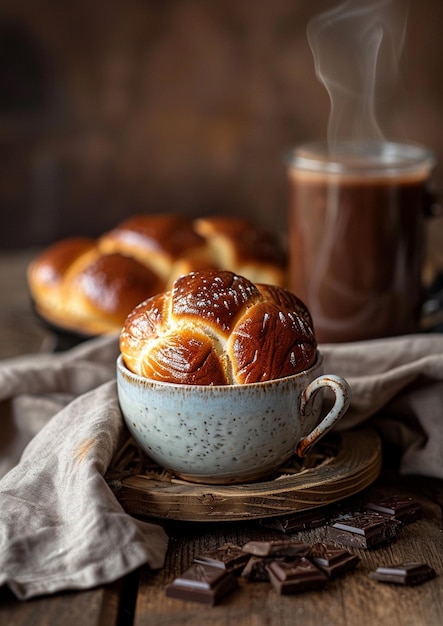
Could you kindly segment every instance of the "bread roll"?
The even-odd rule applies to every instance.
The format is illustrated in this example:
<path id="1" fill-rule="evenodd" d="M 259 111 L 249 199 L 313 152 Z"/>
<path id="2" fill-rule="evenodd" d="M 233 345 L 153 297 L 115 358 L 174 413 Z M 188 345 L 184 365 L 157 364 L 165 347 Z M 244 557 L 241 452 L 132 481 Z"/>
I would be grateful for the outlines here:
<path id="1" fill-rule="evenodd" d="M 157 275 L 136 260 L 117 253 L 111 254 L 101 254 L 93 241 L 74 239 L 61 242 L 46 251 L 30 264 L 28 271 L 28 281 L 37 312 L 47 321 L 58 327 L 86 335 L 108 334 L 120 332 L 124 320 L 130 310 L 152 293 L 157 293 L 164 285 Z"/>
<path id="2" fill-rule="evenodd" d="M 196 232 L 205 238 L 214 267 L 229 270 L 246 277 L 251 281 L 284 286 L 286 282 L 286 262 L 282 247 L 276 238 L 269 232 L 258 228 L 250 222 L 242 218 L 230 217 L 207 217 L 194 220 L 194 227 Z"/>
<path id="3" fill-rule="evenodd" d="M 200 266 L 207 267 L 212 264 L 205 239 L 194 230 L 192 221 L 186 217 L 170 214 L 162 215 L 140 215 L 129 218 L 114 229 L 100 237 L 98 241 L 98 248 L 104 254 L 116 252 L 135 258 L 160 276 L 165 285 L 172 275 L 179 275 L 176 266 L 180 264 L 185 260 L 188 264 L 182 273 L 189 271 Z"/>
<path id="4" fill-rule="evenodd" d="M 208 270 L 188 274 L 176 279 L 172 289 L 157 295 L 138 305 L 128 316 L 120 336 L 120 348 L 125 364 L 132 372 L 153 380 L 186 384 L 215 385 L 254 383 L 288 376 L 309 368 L 315 361 L 317 348 L 311 317 L 304 304 L 293 294 L 280 287 L 253 283 L 246 278 L 228 271 Z"/>
<path id="5" fill-rule="evenodd" d="M 97 239 L 75 238 L 59 242 L 45 250 L 29 267 L 28 283 L 37 311 L 44 319 L 65 329 L 88 335 L 120 332 L 126 316 L 139 303 L 156 294 L 170 289 L 178 276 L 205 269 L 228 269 L 258 282 L 281 285 L 285 283 L 285 260 L 277 240 L 241 218 L 202 218 L 195 220 L 174 214 L 156 215 L 148 214 L 131 217 Z"/>

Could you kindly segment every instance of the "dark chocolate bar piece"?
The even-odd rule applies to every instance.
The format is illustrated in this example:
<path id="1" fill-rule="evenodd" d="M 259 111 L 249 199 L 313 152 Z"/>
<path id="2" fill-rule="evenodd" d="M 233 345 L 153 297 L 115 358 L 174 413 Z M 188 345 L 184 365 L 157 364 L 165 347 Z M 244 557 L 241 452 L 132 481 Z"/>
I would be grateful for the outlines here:
<path id="1" fill-rule="evenodd" d="M 270 556 L 285 556 L 287 557 L 303 555 L 307 553 L 309 549 L 309 544 L 297 541 L 285 540 L 277 540 L 275 541 L 250 541 L 242 547 L 242 550 L 247 553 L 256 556 L 261 556 L 265 557 Z"/>
<path id="2" fill-rule="evenodd" d="M 391 517 L 405 524 L 415 521 L 421 517 L 423 512 L 423 508 L 421 504 L 411 498 L 398 495 L 390 495 L 371 502 L 365 505 L 366 510 L 374 511 Z"/>
<path id="3" fill-rule="evenodd" d="M 323 588 L 328 582 L 328 576 L 304 556 L 290 561 L 284 560 L 271 562 L 266 567 L 268 571 L 270 580 L 275 589 L 281 594 L 290 594 L 319 589 Z"/>
<path id="4" fill-rule="evenodd" d="M 383 567 L 378 567 L 375 571 L 370 573 L 369 577 L 380 582 L 384 582 L 411 586 L 419 584 L 434 578 L 436 574 L 435 570 L 425 563 L 413 562 L 405 562 L 405 563 Z"/>
<path id="5" fill-rule="evenodd" d="M 193 563 L 188 569 L 166 586 L 166 595 L 170 597 L 214 605 L 223 597 L 237 587 L 237 579 L 229 572 L 220 568 L 199 563 Z"/>
<path id="6" fill-rule="evenodd" d="M 289 533 L 316 528 L 325 524 L 327 520 L 321 512 L 314 509 L 297 513 L 284 517 L 270 518 L 261 520 L 260 522 L 264 527 L 275 529 L 286 534 Z"/>
<path id="7" fill-rule="evenodd" d="M 395 538 L 400 530 L 401 524 L 396 521 L 380 515 L 376 513 L 364 513 L 341 518 L 327 528 L 328 538 L 333 541 L 343 545 L 367 549 L 391 540 Z"/>
<path id="8" fill-rule="evenodd" d="M 227 543 L 213 550 L 207 551 L 201 555 L 199 555 L 193 560 L 196 562 L 214 566 L 233 573 L 240 571 L 245 565 L 250 557 L 250 554 L 244 552 L 241 547 L 231 543 Z"/>
<path id="9" fill-rule="evenodd" d="M 272 562 L 279 560 L 279 557 L 268 557 L 251 556 L 240 574 L 250 582 L 269 582 L 270 580 L 269 573 L 266 566 Z M 280 557 L 283 561 L 285 557 Z"/>
<path id="10" fill-rule="evenodd" d="M 316 543 L 312 545 L 307 557 L 317 566 L 328 575 L 331 580 L 347 572 L 352 571 L 356 567 L 360 560 L 358 556 L 351 553 L 346 549 L 328 545 L 323 543 Z"/>

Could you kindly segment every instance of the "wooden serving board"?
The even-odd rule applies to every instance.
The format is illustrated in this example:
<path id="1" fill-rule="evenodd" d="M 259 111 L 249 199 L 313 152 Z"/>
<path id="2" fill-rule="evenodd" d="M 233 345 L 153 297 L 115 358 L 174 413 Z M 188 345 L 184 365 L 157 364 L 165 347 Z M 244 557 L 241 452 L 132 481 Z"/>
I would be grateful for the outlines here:
<path id="1" fill-rule="evenodd" d="M 195 484 L 177 479 L 171 474 L 151 464 L 144 469 L 140 465 L 140 459 L 135 464 L 133 453 L 126 466 L 123 454 L 118 467 L 107 476 L 108 482 L 123 507 L 129 514 L 140 517 L 199 522 L 239 521 L 284 515 L 330 504 L 350 496 L 364 489 L 378 477 L 381 469 L 381 442 L 374 430 L 365 429 L 340 433 L 323 439 L 303 461 L 297 458 L 279 471 L 271 480 L 239 485 L 213 485 Z"/>

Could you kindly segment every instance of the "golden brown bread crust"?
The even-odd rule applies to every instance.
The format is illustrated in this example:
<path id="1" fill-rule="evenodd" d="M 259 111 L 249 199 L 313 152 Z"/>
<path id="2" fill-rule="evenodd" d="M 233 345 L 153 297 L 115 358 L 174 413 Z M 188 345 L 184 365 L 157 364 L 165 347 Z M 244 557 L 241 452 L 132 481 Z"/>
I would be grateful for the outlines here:
<path id="1" fill-rule="evenodd" d="M 210 262 L 205 239 L 195 232 L 192 221 L 186 217 L 171 214 L 163 215 L 140 215 L 129 218 L 110 232 L 103 235 L 98 241 L 98 247 L 103 253 L 118 252 L 134 257 L 157 273 L 166 282 L 169 278 L 175 264 L 185 259 L 197 262 L 204 262 L 207 267 Z"/>
<path id="2" fill-rule="evenodd" d="M 86 253 L 92 251 L 95 247 L 94 239 L 80 238 L 74 238 L 56 243 L 51 248 L 44 251 L 30 265 L 28 269 L 28 278 L 30 285 L 39 284 L 40 288 L 49 290 L 59 286 L 67 269 L 81 256 Z"/>
<path id="3" fill-rule="evenodd" d="M 195 231 L 207 240 L 214 267 L 230 270 L 247 277 L 252 281 L 279 285 L 284 286 L 286 282 L 286 260 L 281 246 L 277 239 L 269 232 L 258 228 L 248 220 L 237 217 L 214 216 L 195 219 L 194 224 Z"/>
<path id="4" fill-rule="evenodd" d="M 158 292 L 162 284 L 158 277 L 147 268 L 136 260 L 118 253 L 103 255 L 98 255 L 85 266 L 81 272 L 72 271 L 67 276 L 66 287 L 71 293 L 75 293 L 76 297 L 70 311 L 78 311 L 78 317 L 86 316 L 84 324 L 91 324 L 95 319 L 97 328 L 105 320 L 110 329 L 120 328 L 130 306 L 134 307 L 149 294 L 153 292 Z"/>
<path id="5" fill-rule="evenodd" d="M 206 269 L 229 269 L 254 281 L 283 285 L 285 281 L 285 261 L 279 245 L 271 235 L 263 232 L 246 220 L 235 218 L 202 218 L 196 220 L 173 214 L 161 215 L 139 215 L 130 218 L 96 240 L 85 238 L 73 238 L 59 242 L 45 250 L 29 267 L 28 283 L 37 310 L 44 319 L 63 328 L 86 334 L 116 333 L 120 331 L 126 317 L 135 305 L 158 293 L 169 290 L 177 277 L 190 272 Z"/>
<path id="6" fill-rule="evenodd" d="M 127 367 L 135 373 L 150 379 L 176 383 L 210 385 L 254 383 L 283 377 L 303 371 L 314 364 L 317 347 L 310 314 L 303 303 L 293 294 L 279 287 L 256 284 L 229 271 L 207 270 L 179 277 L 171 290 L 151 298 L 137 306 L 127 318 L 120 336 L 120 349 Z"/>
<path id="7" fill-rule="evenodd" d="M 67 241 L 65 246 L 59 245 L 34 261 L 29 268 L 28 279 L 37 312 L 47 321 L 57 326 L 90 335 L 113 333 L 120 331 L 128 311 L 152 293 L 157 293 L 163 286 L 157 275 L 136 260 L 117 253 L 105 255 L 99 254 L 94 244 L 81 245 L 74 241 Z"/>

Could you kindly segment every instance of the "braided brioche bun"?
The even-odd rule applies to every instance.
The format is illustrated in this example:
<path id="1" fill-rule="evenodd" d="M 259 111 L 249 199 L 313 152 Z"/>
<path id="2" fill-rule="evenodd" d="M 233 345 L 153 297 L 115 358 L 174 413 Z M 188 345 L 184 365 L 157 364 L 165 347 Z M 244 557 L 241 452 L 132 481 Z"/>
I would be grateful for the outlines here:
<path id="1" fill-rule="evenodd" d="M 30 265 L 28 272 L 28 283 L 37 313 L 47 321 L 59 327 L 79 333 L 90 335 L 120 332 L 126 317 L 137 304 L 158 293 L 169 290 L 177 276 L 204 269 L 228 269 L 258 281 L 279 285 L 284 285 L 286 273 L 285 259 L 280 246 L 274 237 L 241 218 L 202 218 L 194 220 L 178 215 L 142 215 L 131 217 L 97 239 L 75 238 L 60 241 L 42 252 Z"/>
<path id="2" fill-rule="evenodd" d="M 159 294 L 138 305 L 128 316 L 120 336 L 120 349 L 127 368 L 133 372 L 149 379 L 174 383 L 208 385 L 245 384 L 285 377 L 312 367 L 316 358 L 316 343 L 311 317 L 304 304 L 293 294 L 281 287 L 254 283 L 244 277 L 228 271 L 207 270 L 187 274 L 176 279 L 171 290 Z"/>

